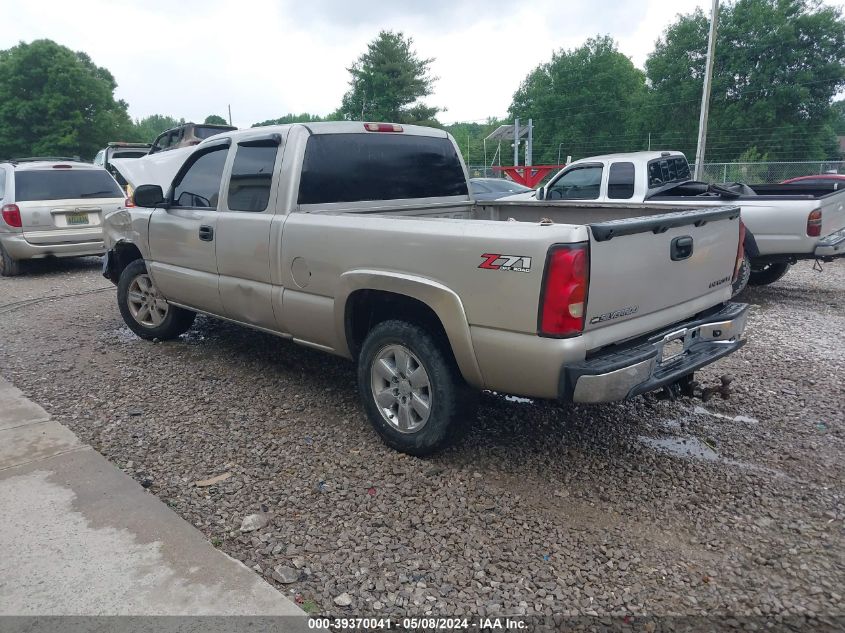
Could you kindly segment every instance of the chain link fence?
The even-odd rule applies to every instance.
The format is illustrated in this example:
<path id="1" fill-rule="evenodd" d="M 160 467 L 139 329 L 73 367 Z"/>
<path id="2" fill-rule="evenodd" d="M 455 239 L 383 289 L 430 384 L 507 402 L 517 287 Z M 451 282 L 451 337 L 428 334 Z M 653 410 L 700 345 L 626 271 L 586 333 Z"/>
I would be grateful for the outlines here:
<path id="1" fill-rule="evenodd" d="M 723 163 L 705 163 L 702 181 L 713 182 L 778 183 L 784 180 L 801 176 L 830 173 L 845 174 L 845 161 L 809 161 L 805 162 L 745 162 Z M 468 165 L 468 171 L 471 178 L 486 177 L 503 177 L 502 172 L 483 165 Z M 694 173 L 694 163 L 690 167 Z"/>
<path id="2" fill-rule="evenodd" d="M 704 163 L 702 181 L 711 182 L 778 183 L 788 179 L 803 176 L 830 173 L 845 174 L 845 161 L 835 161 L 829 162 L 820 161 L 816 162 L 751 162 L 719 163 Z M 693 173 L 695 168 L 692 164 L 691 169 Z"/>

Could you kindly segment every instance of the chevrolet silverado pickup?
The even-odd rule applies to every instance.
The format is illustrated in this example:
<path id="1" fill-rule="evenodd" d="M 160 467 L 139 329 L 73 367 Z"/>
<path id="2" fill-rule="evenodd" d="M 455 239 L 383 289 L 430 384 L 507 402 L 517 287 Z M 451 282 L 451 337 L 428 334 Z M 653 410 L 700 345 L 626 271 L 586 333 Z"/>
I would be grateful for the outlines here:
<path id="1" fill-rule="evenodd" d="M 547 185 L 532 193 L 509 196 L 509 200 L 530 199 L 591 201 L 627 205 L 639 203 L 698 208 L 714 205 L 734 204 L 741 207 L 743 221 L 749 232 L 745 247 L 747 260 L 738 279 L 736 293 L 741 292 L 745 282 L 755 285 L 770 284 L 784 276 L 791 265 L 802 259 L 831 260 L 845 255 L 845 191 L 832 183 L 746 184 L 738 183 L 710 184 L 691 180 L 690 168 L 683 153 L 652 151 L 590 157 L 573 162 L 555 175 Z"/>
<path id="2" fill-rule="evenodd" d="M 732 281 L 743 253 L 738 207 L 675 210 L 660 206 L 585 205 L 576 211 L 554 202 L 480 206 L 469 195 L 466 170 L 452 136 L 438 129 L 384 123 L 336 122 L 267 127 L 219 134 L 196 145 L 166 190 L 154 183 L 136 188 L 134 206 L 111 213 L 104 222 L 108 248 L 103 274 L 117 285 L 118 309 L 129 328 L 144 339 L 173 339 L 189 329 L 197 312 L 226 319 L 355 361 L 359 394 L 369 419 L 388 446 L 418 456 L 438 450 L 455 437 L 472 417 L 478 390 L 486 389 L 532 397 L 589 403 L 613 401 L 688 383 L 694 371 L 742 347 L 747 305 L 729 302 Z"/>

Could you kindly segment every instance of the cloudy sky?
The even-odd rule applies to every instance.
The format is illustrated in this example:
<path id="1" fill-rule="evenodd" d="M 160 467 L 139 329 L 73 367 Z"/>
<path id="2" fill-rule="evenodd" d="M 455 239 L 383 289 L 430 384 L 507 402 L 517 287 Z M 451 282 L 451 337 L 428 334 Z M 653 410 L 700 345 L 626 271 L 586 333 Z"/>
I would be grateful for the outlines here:
<path id="1" fill-rule="evenodd" d="M 158 113 L 199 121 L 211 113 L 225 114 L 230 103 L 235 126 L 244 126 L 291 112 L 327 113 L 337 108 L 348 83 L 347 68 L 381 29 L 400 30 L 413 37 L 419 55 L 435 58 L 431 71 L 439 78 L 429 104 L 449 108 L 440 118 L 445 122 L 476 120 L 504 115 L 516 88 L 530 70 L 550 57 L 553 50 L 578 46 L 589 36 L 608 33 L 618 41 L 621 50 L 641 68 L 656 39 L 678 13 L 686 13 L 701 5 L 709 12 L 710 0 L 384 0 L 73 0 L 0 0 L 4 28 L 0 30 L 0 49 L 38 38 L 50 38 L 75 50 L 82 50 L 113 73 L 118 83 L 117 96 L 127 101 L 133 118 Z M 845 0 L 828 0 L 832 4 L 845 7 Z"/>

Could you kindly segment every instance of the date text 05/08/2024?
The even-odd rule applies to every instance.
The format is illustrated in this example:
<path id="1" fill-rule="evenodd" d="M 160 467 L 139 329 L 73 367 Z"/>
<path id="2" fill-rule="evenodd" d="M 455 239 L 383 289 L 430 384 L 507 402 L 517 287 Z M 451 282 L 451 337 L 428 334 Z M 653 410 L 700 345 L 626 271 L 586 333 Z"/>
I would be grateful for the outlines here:
<path id="1" fill-rule="evenodd" d="M 527 623 L 523 620 L 504 617 L 487 617 L 474 619 L 464 618 L 444 618 L 430 617 L 380 618 L 376 617 L 360 618 L 318 618 L 309 618 L 309 628 L 313 629 L 334 630 L 389 630 L 397 629 L 410 630 L 519 630 L 527 628 Z"/>

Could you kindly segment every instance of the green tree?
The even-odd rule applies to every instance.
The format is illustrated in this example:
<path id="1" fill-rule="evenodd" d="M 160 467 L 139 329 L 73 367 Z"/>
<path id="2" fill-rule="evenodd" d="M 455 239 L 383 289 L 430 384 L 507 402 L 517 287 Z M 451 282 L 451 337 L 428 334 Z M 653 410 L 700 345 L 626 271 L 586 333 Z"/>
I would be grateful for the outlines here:
<path id="1" fill-rule="evenodd" d="M 252 127 L 257 127 L 273 125 L 278 125 L 294 123 L 313 122 L 317 122 L 333 120 L 339 120 L 336 118 L 331 118 L 331 115 L 324 117 L 307 113 L 298 114 L 290 113 L 275 119 L 270 119 L 253 124 Z"/>
<path id="2" fill-rule="evenodd" d="M 221 116 L 215 114 L 211 114 L 205 118 L 204 123 L 207 124 L 224 125 L 228 125 L 228 121 Z"/>
<path id="3" fill-rule="evenodd" d="M 164 131 L 185 123 L 184 118 L 178 120 L 173 117 L 165 115 L 155 114 L 135 121 L 132 127 L 131 138 L 126 139 L 135 142 L 152 143 L 156 137 Z"/>
<path id="4" fill-rule="evenodd" d="M 835 133 L 840 136 L 845 136 L 845 100 L 840 100 L 833 103 L 834 118 L 834 122 L 833 124 Z"/>
<path id="5" fill-rule="evenodd" d="M 488 144 L 486 157 L 485 155 L 484 138 L 505 122 L 490 117 L 486 123 L 470 122 L 459 122 L 444 126 L 445 130 L 453 135 L 462 153 L 465 162 L 472 167 L 480 167 L 486 165 L 491 165 L 498 144 Z M 484 173 L 472 171 L 471 176 L 483 175 Z M 500 164 L 498 158 L 495 164 Z"/>
<path id="6" fill-rule="evenodd" d="M 845 85 L 845 23 L 840 9 L 824 5 L 817 0 L 739 0 L 720 8 L 710 108 L 706 157 L 708 161 L 731 161 L 752 147 L 772 160 L 812 160 L 835 157 L 836 149 L 833 128 L 836 119 L 831 100 Z M 708 19 L 700 10 L 682 16 L 665 31 L 646 63 L 646 74 L 651 87 L 648 101 L 642 111 L 641 132 L 652 132 L 652 147 L 682 150 L 694 156 L 707 44 Z"/>
<path id="7" fill-rule="evenodd" d="M 432 94 L 435 78 L 429 74 L 429 66 L 435 60 L 420 58 L 412 47 L 413 39 L 404 37 L 402 32 L 381 31 L 376 39 L 369 44 L 366 52 L 347 70 L 351 73 L 350 88 L 344 96 L 338 112 L 344 120 L 359 120 L 430 124 L 437 125 L 436 116 L 443 109 L 426 105 L 418 100 Z"/>
<path id="8" fill-rule="evenodd" d="M 50 40 L 44 39 L 18 45 L 0 52 L 0 156 L 51 155 L 78 155 L 90 159 L 108 142 L 132 132 L 126 103 L 113 97 L 116 83 L 109 71 L 94 64 L 87 54 L 73 51 Z"/>
<path id="9" fill-rule="evenodd" d="M 559 151 L 563 157 L 569 154 L 576 158 L 601 153 L 639 148 L 641 140 L 635 136 L 635 116 L 645 97 L 644 77 L 627 56 L 619 52 L 613 39 L 605 35 L 587 39 L 586 44 L 572 50 L 561 50 L 553 53 L 551 60 L 536 67 L 522 83 L 514 95 L 509 111 L 509 118 L 520 118 L 521 125 L 527 125 L 529 117 L 534 120 L 534 164 L 557 163 Z M 504 164 L 513 164 L 513 153 L 510 147 L 504 152 Z"/>

